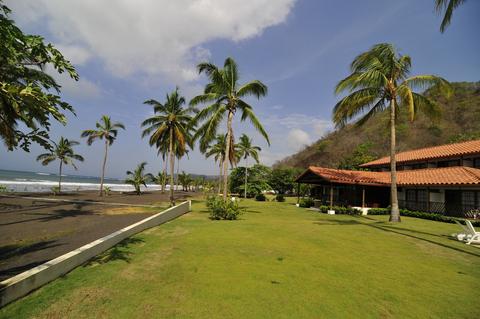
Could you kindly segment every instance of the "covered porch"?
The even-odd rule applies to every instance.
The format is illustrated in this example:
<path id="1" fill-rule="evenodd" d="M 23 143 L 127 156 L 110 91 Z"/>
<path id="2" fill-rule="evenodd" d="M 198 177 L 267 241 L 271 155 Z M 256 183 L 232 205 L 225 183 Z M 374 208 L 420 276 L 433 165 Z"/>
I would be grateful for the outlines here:
<path id="1" fill-rule="evenodd" d="M 388 207 L 390 200 L 390 189 L 384 185 L 379 183 L 365 175 L 369 175 L 373 172 L 363 172 L 345 171 L 330 169 L 324 169 L 310 168 L 295 180 L 299 184 L 308 184 L 313 185 L 310 196 L 318 201 L 316 205 L 355 207 L 369 208 Z M 359 178 L 361 174 L 364 178 Z"/>

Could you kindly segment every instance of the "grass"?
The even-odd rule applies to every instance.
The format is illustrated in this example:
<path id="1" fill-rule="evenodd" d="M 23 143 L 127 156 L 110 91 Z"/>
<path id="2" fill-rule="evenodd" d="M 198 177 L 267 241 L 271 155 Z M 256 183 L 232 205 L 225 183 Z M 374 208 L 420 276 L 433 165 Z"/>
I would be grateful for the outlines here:
<path id="1" fill-rule="evenodd" d="M 386 216 L 356 216 L 326 215 L 295 207 L 292 203 L 258 202 L 248 200 L 241 203 L 248 208 L 239 221 L 210 221 L 202 202 L 194 203 L 193 212 L 167 224 L 143 232 L 84 266 L 0 310 L 0 318 L 150 318 L 406 318 L 473 318 L 479 316 L 478 292 L 480 288 L 480 249 L 449 239 L 447 235 L 459 231 L 455 225 L 405 217 L 401 224 L 389 224 Z"/>

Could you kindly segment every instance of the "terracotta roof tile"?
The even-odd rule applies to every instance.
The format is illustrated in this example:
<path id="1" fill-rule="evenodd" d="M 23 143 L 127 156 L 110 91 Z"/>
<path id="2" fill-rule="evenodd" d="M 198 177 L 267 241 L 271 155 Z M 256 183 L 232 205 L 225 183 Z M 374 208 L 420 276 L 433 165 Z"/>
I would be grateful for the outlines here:
<path id="1" fill-rule="evenodd" d="M 436 168 L 413 170 L 397 171 L 397 186 L 435 186 L 462 185 L 466 186 L 471 185 L 480 185 L 480 169 L 461 166 L 456 167 Z M 301 182 L 309 172 L 328 182 L 344 184 L 373 185 L 380 186 L 388 186 L 390 183 L 390 172 L 380 172 L 358 171 L 342 170 L 318 167 L 310 167 L 302 175 L 297 178 L 297 181 Z"/>
<path id="2" fill-rule="evenodd" d="M 401 163 L 444 158 L 480 153 L 480 140 L 475 140 L 471 141 L 444 145 L 413 150 L 398 153 L 396 156 L 397 163 Z M 363 167 L 369 167 L 388 164 L 390 163 L 390 157 L 388 156 L 360 165 Z"/>

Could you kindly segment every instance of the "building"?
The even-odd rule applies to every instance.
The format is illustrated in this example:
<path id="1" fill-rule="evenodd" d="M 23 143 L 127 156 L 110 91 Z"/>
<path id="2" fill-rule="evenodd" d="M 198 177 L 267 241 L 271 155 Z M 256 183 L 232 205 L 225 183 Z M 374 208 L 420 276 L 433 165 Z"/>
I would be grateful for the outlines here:
<path id="1" fill-rule="evenodd" d="M 397 180 L 399 204 L 400 208 L 443 214 L 462 217 L 473 209 L 480 209 L 480 140 L 464 142 L 420 149 L 403 152 L 396 154 L 397 166 Z M 390 157 L 384 157 L 360 166 L 366 171 L 355 171 L 316 167 L 310 167 L 296 179 L 297 183 L 313 184 L 312 196 L 320 200 L 322 204 L 331 205 L 370 207 L 387 207 L 390 203 Z"/>

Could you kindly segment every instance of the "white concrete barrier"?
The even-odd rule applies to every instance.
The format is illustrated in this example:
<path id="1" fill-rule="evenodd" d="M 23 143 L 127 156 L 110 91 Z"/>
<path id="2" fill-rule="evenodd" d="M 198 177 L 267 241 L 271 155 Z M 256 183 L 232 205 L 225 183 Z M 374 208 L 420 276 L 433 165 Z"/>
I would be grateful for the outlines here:
<path id="1" fill-rule="evenodd" d="M 191 210 L 191 201 L 187 201 L 170 208 L 117 231 L 83 246 L 47 262 L 1 282 L 0 283 L 0 308 L 49 282 L 67 273 L 78 266 L 86 262 L 95 256 L 107 250 L 123 240 L 146 229 L 162 224 L 183 215 Z"/>

